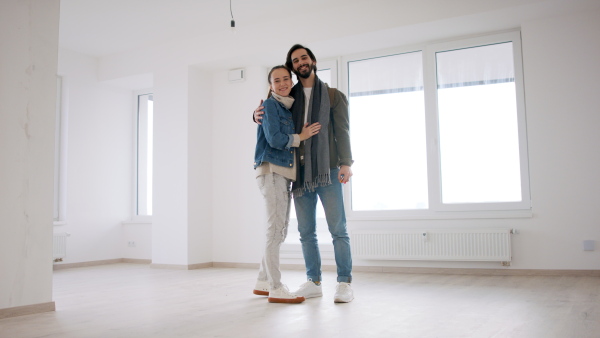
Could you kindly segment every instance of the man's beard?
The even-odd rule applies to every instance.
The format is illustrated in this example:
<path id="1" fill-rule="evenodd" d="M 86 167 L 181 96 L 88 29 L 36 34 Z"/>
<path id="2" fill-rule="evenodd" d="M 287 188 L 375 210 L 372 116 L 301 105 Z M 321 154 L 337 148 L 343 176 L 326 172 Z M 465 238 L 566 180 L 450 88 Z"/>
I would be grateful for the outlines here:
<path id="1" fill-rule="evenodd" d="M 297 71 L 294 73 L 300 77 L 306 79 L 310 77 L 311 73 L 313 70 L 314 65 L 308 65 L 308 71 L 304 73 L 299 72 L 301 71 Z"/>

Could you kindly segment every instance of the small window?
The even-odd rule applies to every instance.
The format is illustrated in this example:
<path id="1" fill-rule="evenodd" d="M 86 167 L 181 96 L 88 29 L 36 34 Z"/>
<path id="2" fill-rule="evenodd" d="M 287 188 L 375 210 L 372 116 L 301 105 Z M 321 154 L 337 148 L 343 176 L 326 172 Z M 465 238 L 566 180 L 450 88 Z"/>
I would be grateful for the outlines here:
<path id="1" fill-rule="evenodd" d="M 153 165 L 153 95 L 149 93 L 137 95 L 137 128 L 136 181 L 136 199 L 135 204 L 136 208 L 135 213 L 136 216 L 151 216 L 153 199 L 152 195 Z"/>
<path id="2" fill-rule="evenodd" d="M 67 124 L 66 79 L 61 76 L 57 76 L 57 85 L 55 119 L 54 167 L 53 221 L 55 225 L 66 223 L 66 183 L 67 149 Z"/>
<path id="3" fill-rule="evenodd" d="M 60 216 L 59 208 L 60 202 L 60 171 L 61 149 L 60 145 L 61 141 L 61 113 L 62 99 L 61 95 L 62 91 L 62 77 L 58 76 L 57 77 L 56 119 L 55 122 L 55 141 L 54 148 L 55 152 L 54 167 L 54 197 L 53 218 L 55 222 L 60 220 Z"/>

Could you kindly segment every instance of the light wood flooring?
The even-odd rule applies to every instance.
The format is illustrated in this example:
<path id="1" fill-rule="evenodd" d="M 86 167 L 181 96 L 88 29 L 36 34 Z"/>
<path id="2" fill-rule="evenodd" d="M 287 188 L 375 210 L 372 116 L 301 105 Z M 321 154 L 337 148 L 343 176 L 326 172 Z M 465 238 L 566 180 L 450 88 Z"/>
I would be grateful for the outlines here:
<path id="1" fill-rule="evenodd" d="M 347 304 L 334 304 L 335 273 L 324 271 L 323 298 L 309 299 L 301 304 L 269 304 L 265 297 L 252 295 L 257 271 L 253 269 L 231 268 L 212 268 L 193 270 L 153 269 L 149 265 L 124 263 L 54 271 L 54 298 L 57 311 L 0 320 L 0 337 L 267 337 L 538 337 L 600 337 L 600 277 L 548 276 L 473 276 L 358 272 L 354 273 L 355 300 Z M 283 281 L 293 290 L 304 281 L 304 272 L 299 270 L 283 270 Z"/>

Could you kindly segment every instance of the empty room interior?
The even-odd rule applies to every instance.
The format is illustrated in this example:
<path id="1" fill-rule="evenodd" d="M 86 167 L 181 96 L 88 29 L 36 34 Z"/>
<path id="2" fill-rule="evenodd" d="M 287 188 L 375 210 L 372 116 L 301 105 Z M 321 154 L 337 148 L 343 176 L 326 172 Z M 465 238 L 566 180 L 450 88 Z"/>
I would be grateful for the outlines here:
<path id="1" fill-rule="evenodd" d="M 9 0 L 0 2 L 0 140 L 0 337 L 494 337 L 600 337 L 600 123 L 600 0 L 423 0 L 287 0 Z M 269 69 L 285 63 L 288 50 L 297 43 L 314 51 L 317 77 L 347 96 L 353 161 L 351 179 L 343 188 L 345 214 L 352 253 L 354 301 L 334 304 L 337 265 L 324 211 L 317 207 L 317 236 L 323 264 L 323 297 L 307 299 L 302 304 L 272 304 L 252 293 L 265 246 L 266 210 L 253 167 L 257 134 L 252 112 L 267 98 Z M 307 279 L 293 202 L 289 230 L 280 252 L 282 280 L 292 291 Z"/>

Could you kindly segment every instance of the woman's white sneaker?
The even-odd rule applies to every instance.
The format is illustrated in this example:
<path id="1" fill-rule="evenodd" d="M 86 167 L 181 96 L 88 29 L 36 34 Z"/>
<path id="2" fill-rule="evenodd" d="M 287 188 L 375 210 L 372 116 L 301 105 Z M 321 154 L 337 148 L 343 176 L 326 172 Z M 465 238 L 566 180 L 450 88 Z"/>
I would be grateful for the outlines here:
<path id="1" fill-rule="evenodd" d="M 268 296 L 269 294 L 269 290 L 270 286 L 268 281 L 263 281 L 257 280 L 256 284 L 254 288 L 253 292 L 255 295 L 259 295 Z"/>
<path id="2" fill-rule="evenodd" d="M 279 288 L 273 289 L 269 291 L 268 302 L 273 303 L 302 303 L 305 299 L 304 297 L 291 293 L 285 285 L 281 285 Z"/>
<path id="3" fill-rule="evenodd" d="M 301 285 L 297 291 L 295 291 L 295 294 L 302 296 L 307 299 L 309 298 L 322 297 L 322 288 L 320 284 L 318 285 L 314 283 L 310 278 L 309 280 Z"/>
<path id="4" fill-rule="evenodd" d="M 336 292 L 334 296 L 334 302 L 337 303 L 346 303 L 350 302 L 354 299 L 353 292 L 352 287 L 351 289 L 350 283 L 340 282 L 339 282 L 336 288 Z"/>

